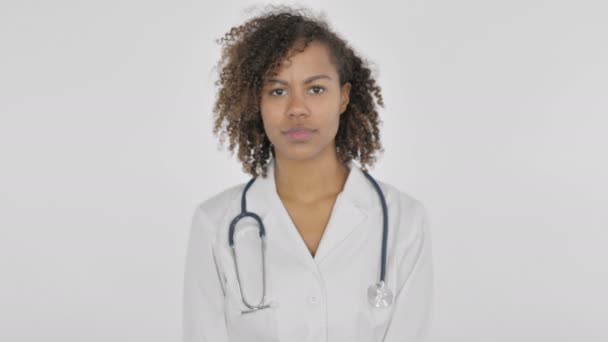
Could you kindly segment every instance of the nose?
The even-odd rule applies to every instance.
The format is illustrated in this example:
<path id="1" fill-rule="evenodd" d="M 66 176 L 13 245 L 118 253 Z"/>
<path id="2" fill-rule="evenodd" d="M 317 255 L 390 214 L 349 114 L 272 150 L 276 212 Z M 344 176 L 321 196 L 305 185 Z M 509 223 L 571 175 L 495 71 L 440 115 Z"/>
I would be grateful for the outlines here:
<path id="1" fill-rule="evenodd" d="M 296 95 L 289 94 L 289 99 L 287 111 L 288 116 L 292 117 L 297 116 L 309 116 L 309 111 L 306 102 L 303 95 L 298 94 L 298 92 L 292 92 Z"/>

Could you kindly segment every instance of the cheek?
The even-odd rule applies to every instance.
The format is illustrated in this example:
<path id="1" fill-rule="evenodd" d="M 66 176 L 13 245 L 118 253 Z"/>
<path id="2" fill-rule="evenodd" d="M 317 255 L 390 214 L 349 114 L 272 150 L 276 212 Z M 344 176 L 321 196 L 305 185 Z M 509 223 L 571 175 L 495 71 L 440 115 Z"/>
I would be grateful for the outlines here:
<path id="1" fill-rule="evenodd" d="M 339 112 L 339 107 L 333 104 L 330 106 L 326 106 L 324 109 L 325 114 L 322 119 L 323 123 L 327 127 L 337 128 L 339 125 L 340 120 L 341 116 Z"/>
<path id="2" fill-rule="evenodd" d="M 277 143 L 278 136 L 281 134 L 280 131 L 282 123 L 280 117 L 271 113 L 266 112 L 262 112 L 262 117 L 263 125 L 265 133 L 268 138 L 273 144 Z"/>
<path id="3" fill-rule="evenodd" d="M 276 115 L 274 115 L 270 112 L 262 112 L 262 119 L 265 130 L 272 134 L 272 130 L 273 132 L 279 126 L 280 122 L 280 118 Z"/>
<path id="4" fill-rule="evenodd" d="M 277 110 L 271 105 L 267 103 L 262 102 L 260 105 L 260 110 L 261 116 L 265 126 L 267 125 L 272 126 L 277 120 Z"/>

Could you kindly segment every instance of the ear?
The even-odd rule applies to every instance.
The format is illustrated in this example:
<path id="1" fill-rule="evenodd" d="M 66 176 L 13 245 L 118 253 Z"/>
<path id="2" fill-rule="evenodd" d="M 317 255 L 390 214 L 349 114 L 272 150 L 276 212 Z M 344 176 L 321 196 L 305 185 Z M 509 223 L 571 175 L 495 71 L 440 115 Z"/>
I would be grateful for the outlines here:
<path id="1" fill-rule="evenodd" d="M 350 96 L 350 91 L 352 86 L 350 82 L 346 82 L 343 86 L 342 85 L 341 92 L 340 114 L 340 115 L 344 113 L 346 109 L 349 102 Z"/>

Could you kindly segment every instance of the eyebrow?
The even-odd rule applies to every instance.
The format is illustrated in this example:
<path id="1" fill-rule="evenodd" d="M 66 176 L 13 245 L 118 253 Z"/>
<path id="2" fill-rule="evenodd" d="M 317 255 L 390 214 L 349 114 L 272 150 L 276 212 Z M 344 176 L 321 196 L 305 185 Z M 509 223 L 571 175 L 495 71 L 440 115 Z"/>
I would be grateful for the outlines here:
<path id="1" fill-rule="evenodd" d="M 309 77 L 303 81 L 306 84 L 312 82 L 318 79 L 326 79 L 331 80 L 331 77 L 327 75 L 323 74 L 319 75 L 316 75 Z M 288 82 L 284 80 L 272 78 L 273 79 L 269 79 L 264 83 L 278 83 L 286 85 L 288 85 Z"/>

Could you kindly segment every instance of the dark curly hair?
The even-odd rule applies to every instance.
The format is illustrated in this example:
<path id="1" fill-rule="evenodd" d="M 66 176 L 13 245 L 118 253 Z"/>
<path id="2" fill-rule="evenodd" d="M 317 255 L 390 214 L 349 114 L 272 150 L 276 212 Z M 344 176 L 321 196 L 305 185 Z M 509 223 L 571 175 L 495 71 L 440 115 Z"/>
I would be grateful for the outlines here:
<path id="1" fill-rule="evenodd" d="M 375 106 L 373 97 L 375 96 L 379 105 L 384 107 L 380 88 L 376 83 L 366 62 L 356 55 L 351 47 L 333 31 L 325 20 L 310 14 L 310 10 L 292 8 L 282 5 L 276 6 L 270 5 L 264 13 L 237 27 L 233 27 L 221 38 L 215 41 L 219 44 L 224 44 L 221 58 L 217 65 L 220 77 L 214 84 L 220 87 L 213 111 L 215 113 L 213 133 L 217 136 L 220 131 L 220 143 L 224 144 L 226 132 L 230 140 L 229 150 L 233 153 L 238 143 L 238 157 L 243 164 L 243 170 L 256 178 L 260 173 L 266 178 L 270 154 L 274 155 L 274 148 L 265 133 L 260 108 L 261 91 L 266 77 L 273 74 L 297 43 L 303 42 L 301 52 L 312 41 L 323 43 L 329 50 L 332 62 L 338 71 L 341 86 L 348 82 L 352 85 L 349 101 L 346 111 L 340 117 L 339 127 L 335 138 L 336 150 L 340 162 L 345 163 L 357 158 L 363 171 L 367 172 L 367 166 L 375 164 L 376 158 L 373 154 L 377 151 L 384 152 L 380 139 L 379 125 L 381 121 Z"/>

